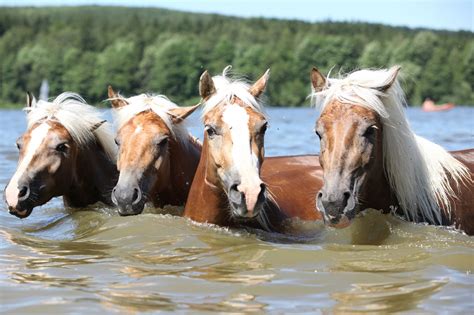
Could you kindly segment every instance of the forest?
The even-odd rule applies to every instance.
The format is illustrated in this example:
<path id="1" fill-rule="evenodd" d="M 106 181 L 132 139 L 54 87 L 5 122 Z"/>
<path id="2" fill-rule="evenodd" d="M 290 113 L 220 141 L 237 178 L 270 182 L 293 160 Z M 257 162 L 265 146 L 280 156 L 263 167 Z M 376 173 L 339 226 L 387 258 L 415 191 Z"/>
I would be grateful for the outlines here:
<path id="1" fill-rule="evenodd" d="M 190 105 L 198 101 L 198 82 L 200 74 L 207 68 L 213 75 L 220 73 L 226 65 L 232 64 L 234 72 L 245 75 L 252 81 L 271 67 L 271 76 L 267 92 L 267 104 L 275 106 L 307 106 L 310 89 L 309 72 L 314 65 L 327 74 L 330 69 L 332 76 L 366 67 L 377 68 L 398 64 L 402 66 L 402 82 L 410 105 L 418 106 L 426 96 L 437 101 L 468 105 L 474 105 L 474 33 L 466 31 L 453 32 L 385 26 L 378 24 L 331 22 L 310 23 L 301 21 L 254 18 L 240 18 L 218 15 L 189 13 L 152 8 L 87 7 L 0 8 L 0 105 L 24 106 L 25 91 L 33 91 L 37 96 L 42 79 L 48 79 L 51 97 L 65 90 L 79 92 L 90 104 L 102 104 L 107 97 L 106 86 L 110 84 L 126 96 L 146 92 L 164 94 L 179 105 Z"/>

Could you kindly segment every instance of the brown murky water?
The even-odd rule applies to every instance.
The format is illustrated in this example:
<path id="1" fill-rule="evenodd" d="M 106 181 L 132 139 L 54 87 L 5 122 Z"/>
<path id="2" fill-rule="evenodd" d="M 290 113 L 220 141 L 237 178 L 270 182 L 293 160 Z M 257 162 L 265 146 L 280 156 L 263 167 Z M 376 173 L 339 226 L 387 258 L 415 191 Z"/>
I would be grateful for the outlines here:
<path id="1" fill-rule="evenodd" d="M 372 211 L 357 220 L 350 228 L 343 230 L 328 229 L 319 223 L 294 223 L 307 232 L 303 238 L 292 238 L 269 234 L 219 228 L 207 225 L 197 225 L 183 218 L 159 214 L 162 210 L 146 209 L 145 214 L 133 217 L 119 217 L 114 210 L 97 206 L 77 211 L 66 210 L 58 199 L 36 210 L 28 219 L 20 220 L 8 214 L 3 203 L 0 207 L 0 300 L 3 312 L 32 313 L 74 312 L 79 313 L 176 311 L 191 312 L 313 312 L 317 310 L 328 312 L 442 312 L 466 313 L 474 309 L 474 238 L 447 229 L 408 223 Z M 0 123 L 3 134 L 0 145 L 0 186 L 4 186 L 16 163 L 16 154 L 12 145 L 24 126 L 17 123 L 22 114 L 17 112 L 1 112 Z M 273 125 L 274 133 L 283 128 Z M 295 115 L 309 116 L 305 111 Z"/>

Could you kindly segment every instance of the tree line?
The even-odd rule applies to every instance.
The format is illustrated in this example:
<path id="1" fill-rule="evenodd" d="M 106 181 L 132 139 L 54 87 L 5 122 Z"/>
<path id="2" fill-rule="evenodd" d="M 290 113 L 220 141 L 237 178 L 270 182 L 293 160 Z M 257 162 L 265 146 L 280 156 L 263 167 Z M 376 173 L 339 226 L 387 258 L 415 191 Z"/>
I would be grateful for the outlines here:
<path id="1" fill-rule="evenodd" d="M 23 105 L 26 90 L 37 92 L 43 79 L 48 79 L 51 96 L 66 90 L 77 92 L 96 105 L 106 98 L 106 86 L 110 84 L 127 96 L 144 92 L 165 94 L 178 104 L 189 105 L 198 100 L 198 82 L 200 74 L 207 68 L 211 74 L 218 74 L 229 63 L 237 73 L 246 74 L 250 80 L 259 77 L 267 68 L 271 68 L 271 77 L 267 91 L 268 103 L 275 106 L 301 106 L 309 103 L 306 97 L 310 93 L 309 73 L 312 66 L 316 66 L 325 73 L 332 69 L 332 76 L 365 67 L 378 68 L 398 64 L 402 65 L 403 83 L 410 104 L 419 105 L 425 97 L 430 97 L 440 102 L 450 101 L 459 104 L 474 104 L 474 33 L 465 31 L 455 32 L 383 26 L 378 24 L 333 22 L 311 23 L 299 21 L 256 18 L 247 19 L 208 14 L 187 13 L 153 8 L 93 7 L 46 7 L 42 8 L 0 8 L 0 71 L 1 85 L 0 102 Z"/>

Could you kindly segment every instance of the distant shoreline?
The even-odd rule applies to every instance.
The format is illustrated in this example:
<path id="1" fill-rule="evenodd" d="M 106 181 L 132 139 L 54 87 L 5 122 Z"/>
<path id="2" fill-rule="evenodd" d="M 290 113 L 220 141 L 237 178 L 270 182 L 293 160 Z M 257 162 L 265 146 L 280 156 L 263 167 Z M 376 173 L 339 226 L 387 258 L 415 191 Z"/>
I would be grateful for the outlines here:
<path id="1" fill-rule="evenodd" d="M 313 65 L 325 74 L 331 73 L 332 77 L 362 68 L 384 68 L 401 64 L 401 82 L 409 104 L 420 104 L 428 97 L 440 103 L 474 104 L 474 72 L 468 70 L 474 62 L 474 33 L 467 31 L 448 31 L 408 28 L 369 23 L 333 22 L 309 22 L 297 20 L 231 17 L 217 14 L 193 13 L 154 8 L 94 6 L 45 7 L 3 7 L 0 11 L 0 67 L 2 71 L 2 89 L 0 93 L 0 108 L 20 108 L 16 104 L 24 104 L 24 94 L 27 89 L 37 96 L 41 82 L 46 79 L 50 86 L 49 95 L 57 95 L 64 91 L 75 91 L 92 103 L 97 104 L 107 97 L 106 87 L 110 84 L 127 97 L 146 92 L 163 94 L 179 105 L 191 105 L 199 99 L 198 84 L 200 75 L 206 70 L 213 75 L 221 74 L 223 68 L 231 64 L 236 74 L 244 76 L 251 81 L 261 76 L 270 67 L 271 73 L 266 95 L 269 104 L 287 104 L 294 107 L 309 106 L 308 96 L 311 92 L 309 74 Z"/>

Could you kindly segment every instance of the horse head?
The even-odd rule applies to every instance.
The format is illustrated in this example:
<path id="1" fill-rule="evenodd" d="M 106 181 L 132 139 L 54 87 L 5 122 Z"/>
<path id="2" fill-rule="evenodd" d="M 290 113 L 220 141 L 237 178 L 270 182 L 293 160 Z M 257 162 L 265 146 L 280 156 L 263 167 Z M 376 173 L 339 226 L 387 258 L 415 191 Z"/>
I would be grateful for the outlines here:
<path id="1" fill-rule="evenodd" d="M 112 200 L 118 207 L 120 215 L 135 215 L 141 213 L 146 202 L 152 200 L 170 181 L 170 176 L 179 176 L 171 173 L 170 169 L 171 159 L 171 146 L 178 144 L 187 145 L 183 142 L 188 140 L 189 135 L 182 122 L 199 107 L 197 106 L 179 107 L 163 96 L 155 96 L 143 94 L 129 98 L 125 98 L 118 95 L 109 86 L 109 97 L 111 101 L 118 127 L 116 142 L 119 147 L 117 166 L 120 173 L 118 182 L 112 192 Z"/>
<path id="2" fill-rule="evenodd" d="M 366 106 L 361 105 L 362 101 L 354 94 L 350 93 L 352 89 L 360 90 L 366 95 L 373 98 L 383 98 L 396 80 L 399 68 L 394 67 L 382 75 L 368 87 L 359 86 L 355 81 L 346 80 L 326 79 L 315 67 L 311 73 L 311 79 L 313 91 L 321 105 L 322 111 L 315 128 L 316 133 L 320 139 L 320 163 L 324 171 L 324 185 L 317 195 L 317 207 L 322 213 L 326 223 L 335 226 L 345 226 L 354 218 L 359 210 L 360 202 L 365 192 L 362 188 L 369 185 L 371 170 L 383 168 L 383 150 L 382 139 L 383 125 L 377 112 Z"/>
<path id="3" fill-rule="evenodd" d="M 207 168 L 206 179 L 207 183 L 222 190 L 227 197 L 231 212 L 231 216 L 235 219 L 246 219 L 253 218 L 259 214 L 266 199 L 266 187 L 260 177 L 260 169 L 264 159 L 264 138 L 267 127 L 267 120 L 263 112 L 262 106 L 258 100 L 265 89 L 269 78 L 269 69 L 251 86 L 238 80 L 232 80 L 226 77 L 228 67 L 224 71 L 223 75 L 212 78 L 207 71 L 203 73 L 200 79 L 200 94 L 204 101 L 203 114 L 202 118 L 205 126 L 205 133 L 203 153 L 207 159 Z"/>
<path id="4" fill-rule="evenodd" d="M 76 164 L 81 150 L 85 150 L 93 143 L 100 143 L 111 159 L 114 154 L 114 148 L 101 141 L 96 134 L 98 132 L 105 137 L 99 129 L 106 122 L 99 117 L 97 111 L 91 106 L 86 104 L 84 100 L 77 94 L 66 92 L 57 97 L 53 102 L 37 101 L 32 95 L 28 93 L 26 110 L 28 114 L 28 128 L 25 133 L 18 138 L 17 145 L 19 152 L 19 162 L 16 170 L 5 189 L 5 197 L 10 213 L 20 218 L 24 218 L 30 215 L 34 207 L 44 204 L 54 197 L 64 195 L 70 192 L 72 184 L 80 175 Z"/>

